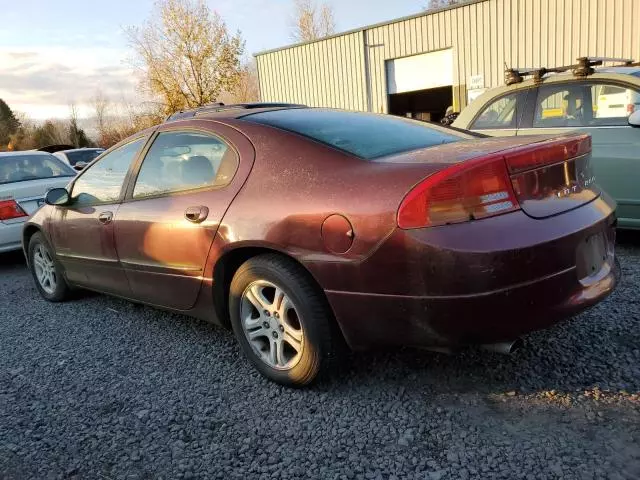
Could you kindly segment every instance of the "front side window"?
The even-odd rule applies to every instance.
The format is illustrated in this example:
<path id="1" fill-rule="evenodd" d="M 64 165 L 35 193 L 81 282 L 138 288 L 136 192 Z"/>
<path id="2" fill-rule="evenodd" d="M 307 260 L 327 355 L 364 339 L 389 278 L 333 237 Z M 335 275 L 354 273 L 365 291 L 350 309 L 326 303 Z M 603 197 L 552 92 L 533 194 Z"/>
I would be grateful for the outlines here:
<path id="1" fill-rule="evenodd" d="M 14 155 L 0 156 L 0 184 L 60 177 L 71 177 L 75 176 L 76 172 L 51 154 L 22 154 Z"/>
<path id="2" fill-rule="evenodd" d="M 516 129 L 518 126 L 518 120 L 521 116 L 523 107 L 525 94 L 520 92 L 515 92 L 496 99 L 486 107 L 473 123 L 471 129 L 475 130 L 482 129 Z"/>
<path id="3" fill-rule="evenodd" d="M 118 148 L 108 154 L 82 173 L 74 185 L 71 195 L 73 200 L 84 204 L 93 203 L 114 202 L 119 200 L 124 180 L 131 164 L 144 143 L 146 139 L 140 138 Z"/>
<path id="4" fill-rule="evenodd" d="M 238 164 L 238 158 L 234 150 L 227 145 L 224 141 L 214 135 L 195 132 L 186 132 L 163 132 L 158 135 L 146 155 L 137 178 L 133 194 L 133 198 L 141 198 L 175 192 L 208 187 L 220 187 L 230 183 L 236 171 Z"/>

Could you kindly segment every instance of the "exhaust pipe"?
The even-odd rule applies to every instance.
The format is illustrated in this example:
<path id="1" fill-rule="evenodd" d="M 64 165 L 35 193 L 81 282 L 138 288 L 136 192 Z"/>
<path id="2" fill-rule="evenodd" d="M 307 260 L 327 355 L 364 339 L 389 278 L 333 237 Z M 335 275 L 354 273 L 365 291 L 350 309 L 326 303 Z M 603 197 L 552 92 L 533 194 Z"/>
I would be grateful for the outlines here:
<path id="1" fill-rule="evenodd" d="M 487 351 L 504 354 L 510 354 L 521 348 L 523 345 L 523 341 L 519 338 L 515 340 L 510 342 L 502 342 L 490 344 L 483 344 L 480 348 Z"/>

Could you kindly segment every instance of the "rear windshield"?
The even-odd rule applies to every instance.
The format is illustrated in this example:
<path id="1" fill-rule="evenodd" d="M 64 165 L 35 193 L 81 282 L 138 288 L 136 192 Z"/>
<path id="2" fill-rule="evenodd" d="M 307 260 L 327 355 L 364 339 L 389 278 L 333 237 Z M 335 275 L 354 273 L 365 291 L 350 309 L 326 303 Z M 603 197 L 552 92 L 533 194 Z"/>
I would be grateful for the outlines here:
<path id="1" fill-rule="evenodd" d="M 73 169 L 52 155 L 48 154 L 32 155 L 27 154 L 23 155 L 0 156 L 0 184 L 10 183 L 38 179 L 62 177 L 73 177 L 76 173 Z"/>
<path id="2" fill-rule="evenodd" d="M 472 135 L 426 123 L 393 116 L 325 109 L 286 109 L 246 115 L 241 119 L 279 128 L 300 134 L 365 159 L 373 159 L 412 150 L 473 138 Z"/>
<path id="3" fill-rule="evenodd" d="M 77 162 L 82 162 L 89 163 L 99 155 L 105 151 L 98 148 L 98 150 L 84 150 L 70 151 L 64 152 L 68 159 L 71 165 L 76 165 Z"/>

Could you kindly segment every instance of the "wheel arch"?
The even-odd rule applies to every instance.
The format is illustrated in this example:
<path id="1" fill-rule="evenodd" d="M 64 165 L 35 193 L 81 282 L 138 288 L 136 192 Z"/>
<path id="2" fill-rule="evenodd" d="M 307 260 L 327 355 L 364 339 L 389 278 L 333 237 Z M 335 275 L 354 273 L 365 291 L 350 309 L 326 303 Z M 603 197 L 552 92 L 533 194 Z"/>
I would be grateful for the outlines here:
<path id="1" fill-rule="evenodd" d="M 23 252 L 25 256 L 28 267 L 29 265 L 29 257 L 28 252 L 30 239 L 32 238 L 35 233 L 41 232 L 41 229 L 37 226 L 32 224 L 28 224 L 23 228 L 22 235 L 22 242 Z"/>
<path id="2" fill-rule="evenodd" d="M 241 265 L 250 259 L 257 256 L 267 254 L 276 254 L 288 259 L 297 265 L 306 273 L 308 278 L 322 294 L 324 298 L 329 312 L 331 313 L 332 321 L 341 333 L 332 308 L 319 282 L 305 265 L 297 259 L 283 251 L 265 246 L 243 246 L 235 248 L 224 253 L 217 261 L 214 267 L 213 278 L 213 297 L 216 314 L 222 325 L 226 328 L 230 328 L 230 323 L 228 301 L 229 293 L 231 282 L 236 272 Z"/>

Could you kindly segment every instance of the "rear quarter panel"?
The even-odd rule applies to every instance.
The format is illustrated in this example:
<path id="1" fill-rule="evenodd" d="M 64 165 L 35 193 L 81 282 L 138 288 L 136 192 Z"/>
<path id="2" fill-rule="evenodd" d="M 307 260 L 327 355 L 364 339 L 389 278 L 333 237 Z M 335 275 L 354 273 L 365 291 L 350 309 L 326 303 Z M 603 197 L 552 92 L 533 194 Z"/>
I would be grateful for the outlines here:
<path id="1" fill-rule="evenodd" d="M 240 120 L 229 120 L 228 124 L 240 127 L 254 144 L 256 151 L 254 166 L 244 186 L 229 208 L 218 231 L 226 250 L 244 246 L 262 246 L 285 252 L 302 262 L 311 272 L 324 288 L 329 288 L 344 265 L 361 262 L 395 230 L 398 205 L 411 187 L 440 166 L 436 166 L 378 163 L 362 160 L 292 133 Z M 324 245 L 321 234 L 322 224 L 331 214 L 340 214 L 347 218 L 353 227 L 354 236 L 351 248 L 342 254 L 331 253 Z"/>

